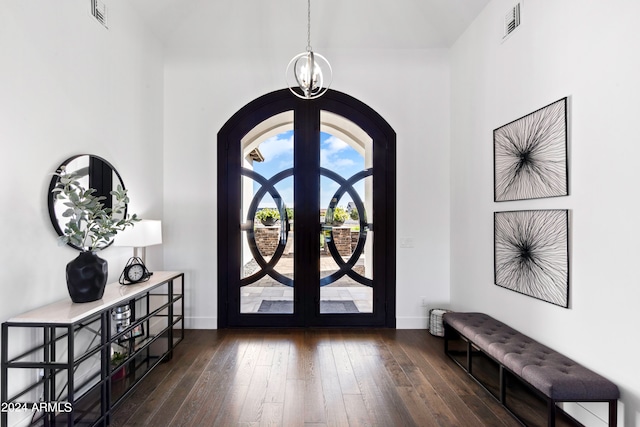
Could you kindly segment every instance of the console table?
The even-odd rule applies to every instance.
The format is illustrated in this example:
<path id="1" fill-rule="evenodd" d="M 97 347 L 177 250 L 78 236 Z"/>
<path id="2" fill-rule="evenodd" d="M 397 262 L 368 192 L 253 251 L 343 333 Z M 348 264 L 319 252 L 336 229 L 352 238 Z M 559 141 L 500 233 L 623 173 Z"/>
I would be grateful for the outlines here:
<path id="1" fill-rule="evenodd" d="M 132 390 L 134 386 L 162 361 L 170 360 L 174 347 L 184 338 L 184 272 L 155 272 L 147 282 L 125 286 L 115 282 L 107 285 L 102 300 L 78 304 L 65 299 L 12 318 L 2 324 L 1 382 L 2 426 L 31 423 L 45 426 L 108 425 L 112 411 Z M 127 316 L 127 322 L 121 321 L 123 311 Z"/>

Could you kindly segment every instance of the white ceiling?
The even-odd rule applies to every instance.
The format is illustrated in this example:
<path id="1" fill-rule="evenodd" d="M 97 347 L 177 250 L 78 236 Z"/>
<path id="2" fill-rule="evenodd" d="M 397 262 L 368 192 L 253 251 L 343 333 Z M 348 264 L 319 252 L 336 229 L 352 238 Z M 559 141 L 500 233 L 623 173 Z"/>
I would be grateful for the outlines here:
<path id="1" fill-rule="evenodd" d="M 448 47 L 459 37 L 490 0 L 311 0 L 311 43 L 314 49 L 369 49 L 414 49 Z M 303 50 L 306 45 L 307 31 L 307 1 L 303 0 L 128 0 L 140 14 L 151 30 L 169 47 L 180 48 L 186 46 L 210 49 L 222 49 L 233 43 L 234 48 L 256 48 L 283 47 Z"/>

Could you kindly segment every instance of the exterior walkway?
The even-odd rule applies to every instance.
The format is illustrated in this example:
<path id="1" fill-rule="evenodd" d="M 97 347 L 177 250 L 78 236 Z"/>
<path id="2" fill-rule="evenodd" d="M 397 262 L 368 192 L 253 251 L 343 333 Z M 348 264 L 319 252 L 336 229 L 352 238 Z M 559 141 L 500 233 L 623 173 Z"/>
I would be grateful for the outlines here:
<path id="1" fill-rule="evenodd" d="M 282 301 L 293 301 L 293 288 L 286 286 L 267 276 L 257 282 L 242 288 L 241 293 L 241 313 L 257 313 L 263 300 Z M 353 301 L 360 313 L 372 313 L 372 288 L 360 284 L 345 275 L 336 282 L 320 288 L 320 301 Z M 288 277 L 293 277 L 293 256 L 282 256 L 276 267 L 276 271 Z M 321 277 L 325 277 L 337 270 L 337 266 L 331 256 L 322 256 L 320 260 Z M 245 277 L 251 274 L 259 267 L 252 261 L 245 266 Z M 362 259 L 353 267 L 359 274 L 364 274 L 364 263 Z"/>
<path id="2" fill-rule="evenodd" d="M 246 286 L 242 288 L 241 301 L 241 313 L 257 313 L 263 300 L 284 301 L 293 301 L 293 288 L 282 285 L 277 286 L 264 287 L 254 286 Z M 321 288 L 320 293 L 321 301 L 353 301 L 360 313 L 372 313 L 372 288 L 365 286 L 350 286 L 346 287 L 329 285 Z"/>

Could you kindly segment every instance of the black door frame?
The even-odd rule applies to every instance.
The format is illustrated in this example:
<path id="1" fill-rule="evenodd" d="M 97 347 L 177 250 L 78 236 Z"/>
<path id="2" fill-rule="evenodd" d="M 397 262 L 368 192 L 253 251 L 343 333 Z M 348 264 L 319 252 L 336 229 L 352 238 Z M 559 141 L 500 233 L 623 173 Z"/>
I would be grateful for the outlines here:
<path id="1" fill-rule="evenodd" d="M 264 326 L 268 315 L 269 326 L 371 326 L 395 328 L 396 324 L 396 152 L 396 134 L 388 123 L 377 113 L 365 104 L 350 96 L 330 89 L 320 98 L 313 100 L 303 100 L 292 95 L 287 88 L 264 95 L 249 103 L 230 118 L 218 133 L 217 165 L 218 237 L 218 328 L 251 326 Z M 294 201 L 303 201 L 308 207 L 319 206 L 319 193 L 307 189 L 320 188 L 320 176 L 316 173 L 319 163 L 320 112 L 324 110 L 345 117 L 363 129 L 373 140 L 374 187 L 373 194 L 375 217 L 375 239 L 373 259 L 375 281 L 383 284 L 374 293 L 374 314 L 317 314 L 317 301 L 310 297 L 302 301 L 296 296 L 294 314 L 235 314 L 235 310 L 230 310 L 230 304 L 239 304 L 239 295 L 229 295 L 230 283 L 236 280 L 230 272 L 240 272 L 241 237 L 237 231 L 240 208 L 241 181 L 239 172 L 242 165 L 240 140 L 258 124 L 273 116 L 286 111 L 294 111 L 294 147 L 311 144 L 308 150 L 294 149 L 294 169 L 299 183 L 294 188 Z M 319 272 L 319 247 L 297 240 L 302 238 L 301 233 L 294 233 L 294 246 L 299 256 L 295 258 L 294 270 L 297 278 L 308 284 Z M 303 206 L 296 210 L 296 229 L 316 229 L 320 232 L 317 213 Z M 317 259 L 318 265 L 299 264 L 301 259 Z M 385 178 L 376 180 L 375 175 Z"/>

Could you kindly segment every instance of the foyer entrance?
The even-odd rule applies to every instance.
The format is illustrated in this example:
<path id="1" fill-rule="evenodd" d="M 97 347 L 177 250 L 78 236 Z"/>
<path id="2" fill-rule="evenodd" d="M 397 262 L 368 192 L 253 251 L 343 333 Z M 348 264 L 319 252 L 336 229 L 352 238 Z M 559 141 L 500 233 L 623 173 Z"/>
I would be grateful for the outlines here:
<path id="1" fill-rule="evenodd" d="M 331 90 L 317 100 L 300 100 L 285 89 L 258 98 L 236 113 L 218 133 L 218 327 L 261 326 L 378 326 L 395 327 L 395 133 L 380 116 L 364 104 L 345 94 Z"/>

